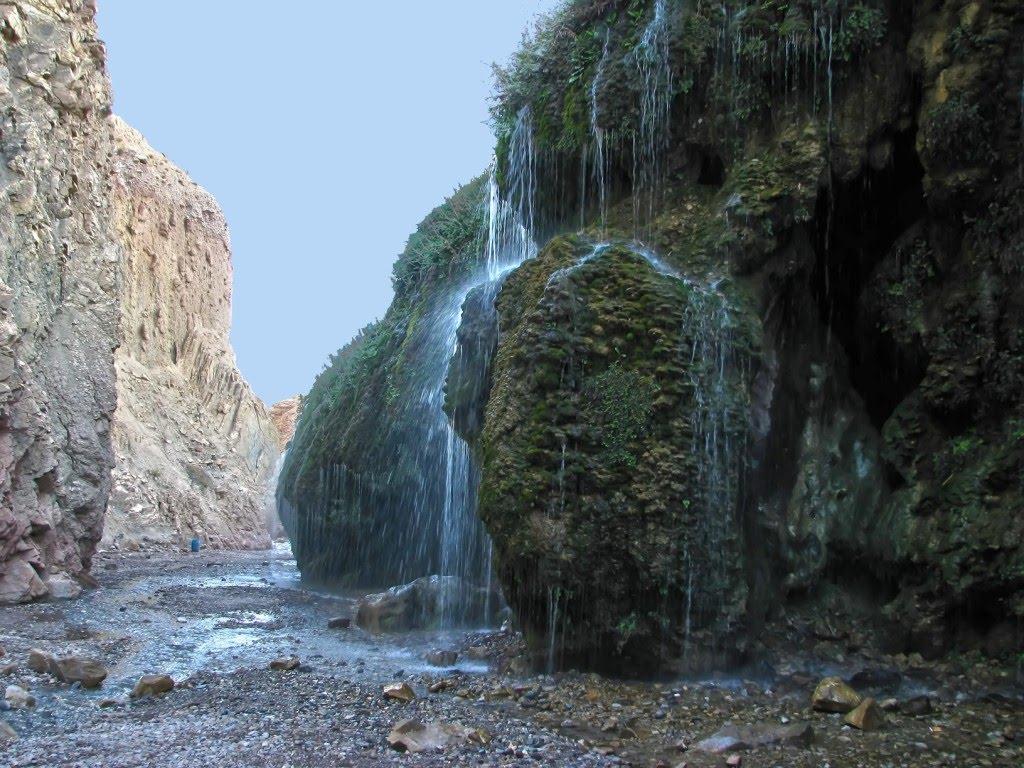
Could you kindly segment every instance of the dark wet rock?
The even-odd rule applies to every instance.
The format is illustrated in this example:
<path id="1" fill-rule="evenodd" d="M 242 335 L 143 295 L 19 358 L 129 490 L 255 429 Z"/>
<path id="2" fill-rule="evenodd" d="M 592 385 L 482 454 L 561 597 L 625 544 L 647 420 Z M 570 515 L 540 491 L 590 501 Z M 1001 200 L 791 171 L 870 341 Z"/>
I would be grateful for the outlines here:
<path id="1" fill-rule="evenodd" d="M 870 690 L 893 691 L 898 689 L 903 680 L 903 675 L 897 670 L 877 668 L 861 670 L 848 679 L 849 685 L 857 690 Z"/>
<path id="2" fill-rule="evenodd" d="M 163 674 L 149 674 L 141 677 L 134 687 L 131 693 L 131 698 L 141 698 L 151 696 L 160 696 L 173 690 L 175 686 L 175 681 L 169 675 Z"/>
<path id="3" fill-rule="evenodd" d="M 908 716 L 917 717 L 931 714 L 934 710 L 932 699 L 926 695 L 912 698 L 900 703 L 899 708 L 900 713 Z"/>
<path id="4" fill-rule="evenodd" d="M 366 596 L 358 602 L 355 622 L 362 628 L 373 633 L 403 631 L 437 627 L 448 616 L 456 616 L 464 623 L 474 625 L 494 624 L 500 605 L 500 596 L 483 588 L 472 585 L 456 577 L 429 576 L 408 584 L 391 588 L 385 592 Z"/>
<path id="5" fill-rule="evenodd" d="M 844 720 L 846 724 L 863 731 L 875 731 L 884 727 L 886 720 L 885 715 L 874 699 L 869 697 L 864 699 L 857 707 L 846 714 Z"/>
<path id="6" fill-rule="evenodd" d="M 347 629 L 351 627 L 352 621 L 350 617 L 337 617 L 329 619 L 328 623 L 328 628 L 333 629 Z"/>
<path id="7" fill-rule="evenodd" d="M 278 671 L 292 671 L 298 669 L 301 663 L 299 658 L 294 656 L 289 657 L 284 657 L 272 660 L 268 665 L 271 670 Z"/>
<path id="8" fill-rule="evenodd" d="M 693 745 L 692 749 L 696 751 L 717 754 L 758 748 L 777 744 L 791 746 L 808 747 L 814 742 L 814 728 L 808 723 L 786 724 L 766 724 L 745 726 L 727 725 L 711 736 Z"/>
<path id="9" fill-rule="evenodd" d="M 852 710 L 861 703 L 862 697 L 840 678 L 836 677 L 830 677 L 822 680 L 816 688 L 812 696 L 812 707 L 817 711 L 844 714 Z"/>

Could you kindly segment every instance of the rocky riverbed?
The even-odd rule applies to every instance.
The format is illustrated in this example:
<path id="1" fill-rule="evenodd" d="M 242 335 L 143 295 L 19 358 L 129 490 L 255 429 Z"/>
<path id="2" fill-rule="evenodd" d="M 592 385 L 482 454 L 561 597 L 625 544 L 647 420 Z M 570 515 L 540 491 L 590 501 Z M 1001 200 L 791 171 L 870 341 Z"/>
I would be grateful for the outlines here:
<path id="1" fill-rule="evenodd" d="M 0 764 L 14 766 L 375 766 L 379 765 L 722 766 L 1014 766 L 1024 764 L 1024 703 L 1016 669 L 965 660 L 940 664 L 860 652 L 774 660 L 737 676 L 650 683 L 615 681 L 591 675 L 537 676 L 515 674 L 517 639 L 512 633 L 414 633 L 374 636 L 355 628 L 329 628 L 330 619 L 351 617 L 357 596 L 304 590 L 286 547 L 270 553 L 214 553 L 197 555 L 99 557 L 95 571 L 102 585 L 79 600 L 2 608 L 0 682 L 24 690 L 35 704 L 13 689 L 0 715 L 17 738 L 0 733 Z M 817 683 L 828 674 L 846 679 L 859 697 L 874 697 L 881 722 L 869 731 L 846 725 L 844 713 L 815 711 L 810 704 Z M 57 656 L 75 655 L 100 661 L 109 672 L 101 687 L 87 690 L 30 668 L 27 658 L 34 647 Z M 161 696 L 131 697 L 132 689 L 144 674 L 170 674 L 176 687 Z M 427 663 L 452 661 L 430 653 L 439 649 L 458 652 L 454 665 L 441 668 Z"/>

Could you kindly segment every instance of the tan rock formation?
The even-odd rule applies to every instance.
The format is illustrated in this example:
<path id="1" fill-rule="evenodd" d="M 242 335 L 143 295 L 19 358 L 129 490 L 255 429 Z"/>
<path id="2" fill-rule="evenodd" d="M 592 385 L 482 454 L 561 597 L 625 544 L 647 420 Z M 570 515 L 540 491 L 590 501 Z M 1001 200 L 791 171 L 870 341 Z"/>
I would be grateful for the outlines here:
<path id="1" fill-rule="evenodd" d="M 231 289 L 230 245 L 224 219 L 214 200 L 110 113 L 111 98 L 103 45 L 97 38 L 94 0 L 0 0 L 0 309 L 0 603 L 73 596 L 103 531 L 105 508 L 107 542 L 133 548 L 146 540 L 175 546 L 199 532 L 213 547 L 267 546 L 267 496 L 278 455 L 278 437 L 267 412 L 238 372 L 229 342 Z"/>
<path id="2" fill-rule="evenodd" d="M 112 117 L 111 128 L 115 149 L 112 193 L 114 228 L 123 245 L 121 330 L 124 338 L 116 357 L 119 401 L 114 423 L 114 443 L 117 456 L 113 492 L 106 525 L 104 543 L 133 549 L 146 544 L 179 546 L 197 534 L 210 546 L 224 548 L 256 548 L 269 546 L 265 498 L 279 454 L 278 436 L 267 410 L 238 371 L 229 339 L 231 316 L 231 249 L 226 222 L 216 201 L 122 121 Z"/>
<path id="3" fill-rule="evenodd" d="M 297 421 L 302 412 L 302 395 L 287 399 L 276 404 L 270 409 L 270 417 L 277 431 L 279 439 L 279 446 L 282 451 L 287 448 L 294 434 Z"/>
<path id="4" fill-rule="evenodd" d="M 105 167 L 111 149 L 106 117 L 110 109 L 110 88 L 104 69 L 104 48 L 96 37 L 95 2 L 79 0 L 21 0 L 0 3 L 0 372 L 0 603 L 25 601 L 49 594 L 48 577 L 62 572 L 76 577 L 88 568 L 95 544 L 100 538 L 113 461 L 109 423 L 116 404 L 113 357 L 118 335 L 117 269 L 120 245 L 108 235 L 110 205 Z"/>

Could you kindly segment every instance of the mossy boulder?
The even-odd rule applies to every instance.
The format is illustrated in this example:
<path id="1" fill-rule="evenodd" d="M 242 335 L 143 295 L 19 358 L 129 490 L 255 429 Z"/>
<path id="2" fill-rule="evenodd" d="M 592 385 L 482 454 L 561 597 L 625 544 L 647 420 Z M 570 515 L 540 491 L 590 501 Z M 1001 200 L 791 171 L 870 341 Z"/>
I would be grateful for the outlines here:
<path id="1" fill-rule="evenodd" d="M 741 652 L 747 593 L 742 554 L 744 542 L 735 493 L 709 494 L 710 473 L 742 467 L 747 403 L 744 367 L 752 345 L 738 311 L 724 310 L 715 320 L 704 315 L 712 288 L 659 270 L 636 249 L 621 245 L 599 246 L 573 238 L 555 238 L 536 259 L 525 264 L 509 277 L 497 299 L 500 333 L 483 431 L 478 446 L 482 467 L 479 512 L 494 541 L 496 570 L 540 664 L 654 671 L 685 654 L 697 666 Z M 720 368 L 710 357 L 702 322 L 729 323 L 714 330 L 731 341 Z M 696 398 L 713 394 L 724 421 L 709 432 Z M 709 458 L 699 445 L 704 438 L 722 441 L 721 450 L 736 453 Z M 729 302 L 727 285 L 715 288 L 714 301 Z"/>

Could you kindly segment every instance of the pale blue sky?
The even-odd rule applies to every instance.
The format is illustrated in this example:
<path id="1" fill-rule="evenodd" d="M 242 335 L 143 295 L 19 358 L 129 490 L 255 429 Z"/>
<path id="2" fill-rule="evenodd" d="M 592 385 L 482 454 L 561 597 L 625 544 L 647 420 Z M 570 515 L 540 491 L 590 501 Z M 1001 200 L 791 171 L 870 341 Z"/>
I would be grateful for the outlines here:
<path id="1" fill-rule="evenodd" d="M 308 389 L 325 360 L 361 327 L 383 314 L 391 298 L 390 269 L 416 223 L 449 193 L 487 167 L 493 143 L 486 121 L 492 61 L 506 61 L 534 16 L 557 5 L 557 0 L 398 0 L 386 3 L 344 0 L 100 0 L 100 32 L 107 44 L 117 112 L 143 133 L 151 143 L 217 197 L 231 226 L 235 268 L 233 340 L 241 370 L 268 404 Z"/>

